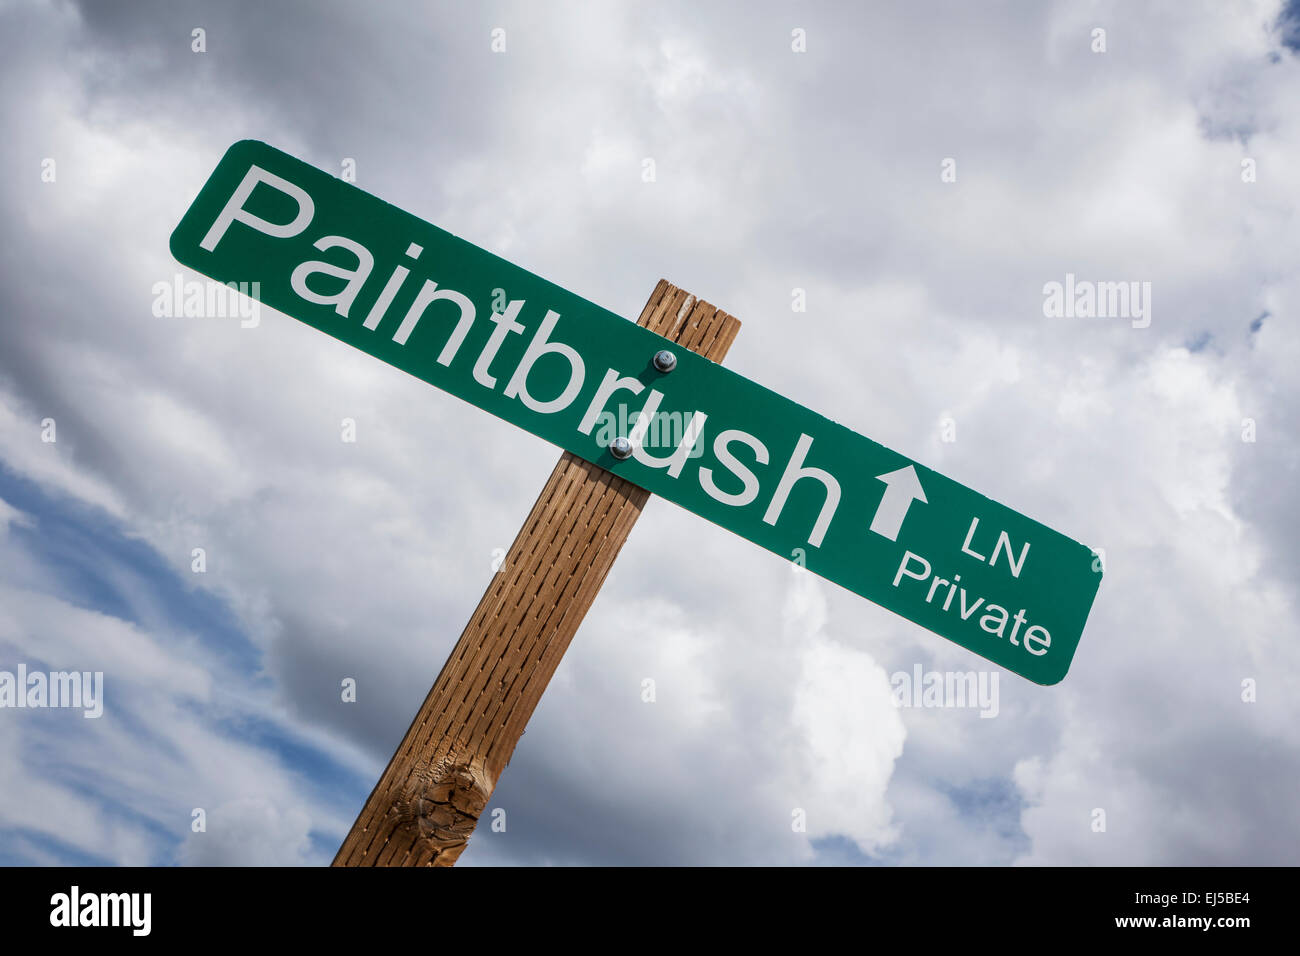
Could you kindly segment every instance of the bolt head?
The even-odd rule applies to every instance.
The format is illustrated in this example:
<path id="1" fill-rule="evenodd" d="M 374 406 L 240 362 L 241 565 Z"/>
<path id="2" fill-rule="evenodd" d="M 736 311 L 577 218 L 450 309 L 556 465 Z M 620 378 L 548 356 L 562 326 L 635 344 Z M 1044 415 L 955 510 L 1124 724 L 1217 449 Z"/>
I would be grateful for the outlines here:
<path id="1" fill-rule="evenodd" d="M 618 436 L 610 443 L 609 448 L 612 455 L 619 460 L 624 460 L 631 456 L 633 448 L 631 443 L 626 437 Z"/>
<path id="2" fill-rule="evenodd" d="M 660 350 L 653 356 L 653 365 L 660 373 L 667 373 L 672 371 L 675 367 L 677 363 L 677 358 L 670 350 Z"/>

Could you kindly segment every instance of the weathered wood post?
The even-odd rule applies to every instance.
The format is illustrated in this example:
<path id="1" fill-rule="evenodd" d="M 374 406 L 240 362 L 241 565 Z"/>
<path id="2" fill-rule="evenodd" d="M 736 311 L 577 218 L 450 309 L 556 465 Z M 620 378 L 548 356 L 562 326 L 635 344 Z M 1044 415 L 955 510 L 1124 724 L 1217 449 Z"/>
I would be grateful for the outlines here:
<path id="1" fill-rule="evenodd" d="M 542 694 L 650 495 L 647 491 L 565 451 L 432 688 L 335 857 L 334 866 L 451 866 L 463 851 Z M 740 328 L 738 320 L 661 279 L 643 310 L 638 323 L 718 363 L 722 360 Z"/>

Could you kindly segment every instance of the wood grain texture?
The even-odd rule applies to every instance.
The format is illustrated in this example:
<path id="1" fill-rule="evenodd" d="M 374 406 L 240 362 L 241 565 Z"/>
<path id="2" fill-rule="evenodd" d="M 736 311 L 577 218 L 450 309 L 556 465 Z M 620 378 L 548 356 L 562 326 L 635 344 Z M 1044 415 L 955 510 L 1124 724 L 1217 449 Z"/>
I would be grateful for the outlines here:
<path id="1" fill-rule="evenodd" d="M 333 861 L 334 866 L 451 866 L 463 851 L 544 690 L 650 495 L 647 491 L 565 451 L 559 461 L 424 702 Z M 714 361 L 722 361 L 739 330 L 740 321 L 661 279 L 638 319 L 642 325 Z"/>

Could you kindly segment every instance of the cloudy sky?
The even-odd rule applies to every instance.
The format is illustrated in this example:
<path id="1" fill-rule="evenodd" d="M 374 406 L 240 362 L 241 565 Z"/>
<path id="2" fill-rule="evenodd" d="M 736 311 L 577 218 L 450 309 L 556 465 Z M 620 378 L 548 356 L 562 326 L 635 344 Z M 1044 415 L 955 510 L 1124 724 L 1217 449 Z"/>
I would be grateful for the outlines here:
<path id="1" fill-rule="evenodd" d="M 558 455 L 552 446 L 268 309 L 259 322 L 154 315 L 155 283 L 199 278 L 172 260 L 167 238 L 227 146 L 258 138 L 335 174 L 352 159 L 358 186 L 631 319 L 662 276 L 742 318 L 729 367 L 1105 552 L 1106 576 L 1068 678 L 1053 688 L 1031 684 L 662 500 L 652 499 L 554 678 L 489 806 L 506 810 L 505 833 L 480 827 L 461 864 L 1254 864 L 1295 862 L 1300 743 L 1298 630 L 1300 319 L 1300 4 L 1188 3 L 638 3 L 0 2 L 0 223 L 0 669 L 104 671 L 104 713 L 0 709 L 0 864 L 327 864 L 466 622 Z M 1150 282 L 1150 320 L 1045 316 L 1043 285 L 1066 278 Z M 922 671 L 999 673 L 998 709 L 895 707 L 890 676 Z"/>

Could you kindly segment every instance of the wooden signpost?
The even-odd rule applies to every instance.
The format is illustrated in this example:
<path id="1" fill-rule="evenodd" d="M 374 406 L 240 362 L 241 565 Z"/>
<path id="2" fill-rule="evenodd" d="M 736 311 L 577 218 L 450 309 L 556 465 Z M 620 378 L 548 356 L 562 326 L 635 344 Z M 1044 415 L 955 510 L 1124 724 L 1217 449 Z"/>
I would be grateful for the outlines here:
<path id="1" fill-rule="evenodd" d="M 334 865 L 450 865 L 458 858 L 551 677 L 649 497 L 648 492 L 591 463 L 564 452 L 402 742 L 335 858 Z M 641 313 L 640 324 L 710 359 L 722 359 L 741 325 L 732 317 L 661 280 Z"/>
<path id="2" fill-rule="evenodd" d="M 1069 668 L 1101 578 L 1101 562 L 1091 549 L 718 365 L 740 328 L 737 319 L 661 280 L 635 324 L 263 143 L 242 140 L 227 152 L 170 238 L 177 260 L 223 282 L 238 282 L 275 308 L 560 446 L 565 451 L 405 737 L 336 856 L 335 865 L 452 865 L 461 853 L 544 690 L 650 493 L 658 494 L 1039 684 L 1059 683 Z"/>

